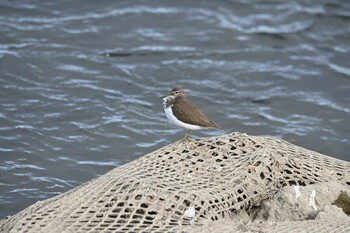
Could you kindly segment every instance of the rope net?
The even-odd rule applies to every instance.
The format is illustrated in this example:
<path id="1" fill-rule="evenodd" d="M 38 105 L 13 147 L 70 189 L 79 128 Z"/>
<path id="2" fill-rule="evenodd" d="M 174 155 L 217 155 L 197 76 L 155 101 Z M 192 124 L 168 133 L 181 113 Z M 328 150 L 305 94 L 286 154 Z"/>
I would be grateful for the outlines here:
<path id="1" fill-rule="evenodd" d="M 334 198 L 321 203 L 317 202 L 320 195 L 320 185 L 337 184 L 337 192 L 343 192 L 350 195 L 350 163 L 320 154 L 294 145 L 280 139 L 250 136 L 239 133 L 233 133 L 224 136 L 175 142 L 136 160 L 114 169 L 99 178 L 90 181 L 68 192 L 46 200 L 37 202 L 19 213 L 0 222 L 0 232 L 7 232 L 182 232 L 255 232 L 257 229 L 262 232 L 299 232 L 308 228 L 299 228 L 305 224 L 309 227 L 307 232 L 317 232 L 334 228 L 334 222 L 319 218 L 319 214 L 339 196 L 335 191 Z M 313 214 L 297 219 L 290 216 L 283 219 L 271 219 L 272 213 L 261 209 L 267 206 L 269 201 L 278 200 L 277 196 L 283 192 L 295 195 L 300 187 L 304 188 L 300 198 L 295 198 L 296 202 L 307 199 L 305 207 Z M 350 218 L 340 209 L 343 216 L 337 218 L 337 232 L 350 232 Z M 314 204 L 311 197 L 312 190 L 316 190 L 314 200 Z M 311 192 L 306 195 L 307 187 Z M 332 217 L 334 211 L 327 215 Z M 345 206 L 350 203 L 345 200 Z"/>

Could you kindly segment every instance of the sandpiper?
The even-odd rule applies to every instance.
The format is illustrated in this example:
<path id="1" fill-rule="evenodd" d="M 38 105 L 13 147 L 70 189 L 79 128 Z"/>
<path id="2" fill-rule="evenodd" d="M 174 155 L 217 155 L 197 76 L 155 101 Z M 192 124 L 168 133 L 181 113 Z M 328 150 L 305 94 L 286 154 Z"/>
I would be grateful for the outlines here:
<path id="1" fill-rule="evenodd" d="M 206 117 L 198 107 L 187 98 L 183 89 L 177 87 L 173 87 L 170 93 L 166 96 L 160 97 L 164 99 L 163 106 L 165 113 L 170 122 L 174 124 L 183 128 L 189 130 L 183 139 L 187 139 L 187 138 L 192 131 L 199 130 L 207 128 L 212 128 L 221 129 L 220 127 Z"/>

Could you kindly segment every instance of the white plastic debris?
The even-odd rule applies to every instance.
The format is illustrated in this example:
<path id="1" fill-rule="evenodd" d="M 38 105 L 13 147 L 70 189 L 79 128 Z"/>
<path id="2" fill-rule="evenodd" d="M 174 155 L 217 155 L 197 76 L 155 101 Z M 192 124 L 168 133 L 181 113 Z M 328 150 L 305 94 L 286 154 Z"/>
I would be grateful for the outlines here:
<path id="1" fill-rule="evenodd" d="M 184 212 L 184 216 L 190 218 L 194 218 L 195 216 L 195 208 L 193 207 L 188 207 L 188 209 Z"/>
<path id="2" fill-rule="evenodd" d="M 295 194 L 295 198 L 297 199 L 301 196 L 300 187 L 301 186 L 298 185 L 294 186 Z"/>
<path id="3" fill-rule="evenodd" d="M 317 210 L 317 208 L 315 202 L 316 190 L 312 190 L 312 191 L 309 198 L 309 202 L 310 206 L 312 206 L 316 212 Z"/>

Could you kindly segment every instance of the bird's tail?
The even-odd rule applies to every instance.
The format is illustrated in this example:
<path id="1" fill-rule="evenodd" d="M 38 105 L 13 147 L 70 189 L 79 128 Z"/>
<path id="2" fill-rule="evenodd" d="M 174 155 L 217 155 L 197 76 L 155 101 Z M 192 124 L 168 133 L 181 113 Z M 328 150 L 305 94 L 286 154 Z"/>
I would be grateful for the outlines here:
<path id="1" fill-rule="evenodd" d="M 209 127 L 217 129 L 224 131 L 224 129 L 223 129 L 219 126 L 213 122 L 211 121 L 210 120 L 211 126 Z"/>

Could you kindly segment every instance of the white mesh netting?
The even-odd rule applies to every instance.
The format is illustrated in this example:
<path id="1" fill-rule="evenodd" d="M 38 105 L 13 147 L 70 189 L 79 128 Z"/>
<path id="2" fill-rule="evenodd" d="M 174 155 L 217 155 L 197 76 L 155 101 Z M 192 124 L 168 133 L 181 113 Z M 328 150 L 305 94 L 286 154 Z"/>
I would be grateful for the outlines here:
<path id="1" fill-rule="evenodd" d="M 178 141 L 113 170 L 102 176 L 59 196 L 36 203 L 17 214 L 0 222 L 0 232 L 168 232 L 257 232 L 318 232 L 323 231 L 330 232 L 333 228 L 339 232 L 350 232 L 350 219 L 341 209 L 331 205 L 340 192 L 344 193 L 344 210 L 349 203 L 345 196 L 350 193 L 350 163 L 307 150 L 279 139 L 258 137 L 237 133 L 223 136 L 185 141 Z M 303 200 L 309 212 L 297 215 L 293 213 L 279 218 L 287 205 L 303 206 Z M 321 198 L 323 191 L 331 189 L 333 184 L 337 186 L 328 204 L 325 195 Z M 300 198 L 291 198 L 291 202 L 281 201 L 296 193 L 296 187 L 301 190 Z M 275 215 L 268 211 L 272 210 L 281 212 Z M 276 198 L 276 208 L 270 206 Z M 333 207 L 341 211 L 337 216 Z M 327 218 L 337 218 L 336 222 Z M 312 201 L 313 189 L 315 197 Z"/>

